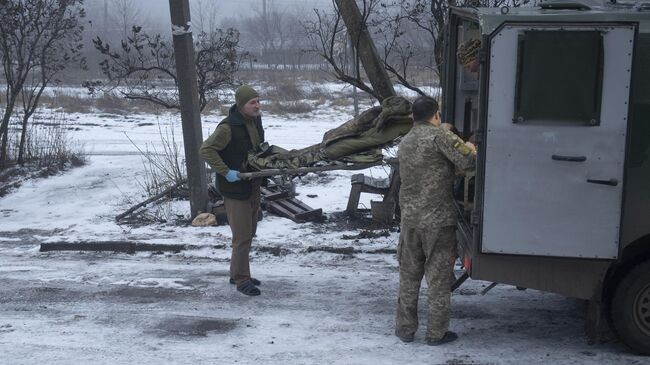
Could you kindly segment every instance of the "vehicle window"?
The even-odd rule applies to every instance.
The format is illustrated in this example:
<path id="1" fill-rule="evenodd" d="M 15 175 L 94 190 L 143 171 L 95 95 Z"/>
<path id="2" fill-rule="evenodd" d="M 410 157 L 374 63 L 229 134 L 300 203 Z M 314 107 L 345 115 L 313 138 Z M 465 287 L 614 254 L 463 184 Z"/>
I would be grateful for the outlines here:
<path id="1" fill-rule="evenodd" d="M 630 128 L 629 132 L 630 136 L 630 142 L 629 167 L 636 167 L 647 166 L 650 160 L 650 82 L 646 81 L 650 79 L 650 38 L 650 34 L 640 34 L 637 40 L 634 60 L 633 83 L 633 90 L 631 106 Z"/>
<path id="2" fill-rule="evenodd" d="M 600 121 L 600 106 L 602 90 L 603 60 L 603 42 L 601 33 L 597 31 L 555 31 L 536 30 L 523 32 L 519 35 L 517 74 L 517 84 L 514 123 L 590 125 L 598 125 Z"/>
<path id="3" fill-rule="evenodd" d="M 634 62 L 635 66 L 634 84 L 633 103 L 642 103 L 646 104 L 650 103 L 650 82 L 647 81 L 650 80 L 650 60 L 650 34 L 640 34 L 637 40 Z"/>

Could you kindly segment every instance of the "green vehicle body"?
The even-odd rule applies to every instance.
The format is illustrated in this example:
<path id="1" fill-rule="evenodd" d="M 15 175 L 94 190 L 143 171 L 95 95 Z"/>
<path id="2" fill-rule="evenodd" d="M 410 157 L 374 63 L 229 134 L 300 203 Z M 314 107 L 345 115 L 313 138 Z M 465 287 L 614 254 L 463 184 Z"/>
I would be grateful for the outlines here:
<path id="1" fill-rule="evenodd" d="M 459 206 L 459 248 L 468 274 L 472 278 L 562 294 L 566 296 L 588 300 L 590 304 L 589 323 L 595 334 L 601 317 L 611 306 L 616 290 L 629 273 L 650 261 L 650 4 L 585 6 L 577 3 L 559 2 L 544 7 L 510 8 L 451 8 L 445 49 L 443 77 L 443 120 L 453 121 L 464 136 L 475 135 L 479 158 L 475 181 L 475 198 L 470 208 Z M 494 156 L 505 156 L 506 152 L 492 153 L 497 147 L 485 147 L 498 138 L 492 114 L 494 110 L 494 86 L 501 78 L 496 64 L 499 36 L 509 36 L 505 29 L 511 27 L 521 34 L 547 28 L 554 31 L 594 29 L 594 34 L 605 28 L 625 30 L 630 34 L 631 51 L 627 57 L 621 53 L 622 61 L 631 59 L 631 69 L 615 71 L 623 76 L 629 71 L 630 84 L 626 86 L 626 132 L 620 143 L 624 160 L 621 167 L 620 201 L 607 216 L 619 220 L 611 226 L 616 228 L 616 247 L 607 254 L 589 254 L 590 247 L 584 244 L 565 255 L 556 247 L 544 252 L 544 239 L 533 241 L 525 247 L 519 247 L 515 237 L 508 245 L 497 244 L 495 249 L 487 249 L 491 221 L 496 220 L 488 214 L 495 209 L 486 204 L 496 187 L 488 177 L 499 163 Z M 481 39 L 480 70 L 474 83 L 463 81 L 462 68 L 456 61 L 455 48 L 471 33 Z M 647 301 L 638 308 L 641 326 L 648 326 L 647 300 L 650 296 L 650 280 L 648 288 L 640 294 Z M 512 72 L 516 73 L 518 89 L 522 61 L 520 57 Z M 505 228 L 509 223 L 514 229 L 519 224 L 517 218 L 506 222 L 500 222 Z M 605 56 L 610 68 L 618 52 Z M 522 130 L 521 124 L 513 117 L 512 130 Z M 596 89 L 605 97 L 618 97 L 609 91 Z M 563 230 L 570 229 L 570 221 L 576 217 L 567 216 Z M 583 203 L 566 201 L 569 208 Z M 586 140 L 593 129 L 584 128 Z M 627 344 L 638 351 L 639 344 Z M 531 231 L 530 236 L 546 234 Z M 580 165 L 572 162 L 560 162 L 573 166 Z M 498 237 L 509 237 L 500 230 Z M 563 243 L 571 251 L 571 242 Z M 609 185 L 609 180 L 597 181 Z M 620 179 L 610 179 L 618 184 Z"/>

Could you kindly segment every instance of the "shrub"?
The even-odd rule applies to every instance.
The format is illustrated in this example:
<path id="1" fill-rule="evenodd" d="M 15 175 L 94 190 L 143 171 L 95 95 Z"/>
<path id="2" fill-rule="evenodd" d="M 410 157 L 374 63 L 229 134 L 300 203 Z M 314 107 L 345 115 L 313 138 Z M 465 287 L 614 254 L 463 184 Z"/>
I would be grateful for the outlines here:
<path id="1" fill-rule="evenodd" d="M 61 170 L 84 165 L 87 161 L 83 146 L 71 138 L 68 133 L 70 129 L 65 113 L 58 111 L 44 115 L 38 114 L 33 115 L 35 121 L 30 124 L 25 137 L 24 163 L 21 167 L 16 166 L 20 134 L 20 128 L 9 129 L 10 135 L 8 147 L 8 168 L 0 171 L 0 179 L 4 184 L 0 189 L 0 196 L 6 194 L 10 189 L 20 186 L 20 181 L 28 178 L 45 177 L 55 174 Z"/>

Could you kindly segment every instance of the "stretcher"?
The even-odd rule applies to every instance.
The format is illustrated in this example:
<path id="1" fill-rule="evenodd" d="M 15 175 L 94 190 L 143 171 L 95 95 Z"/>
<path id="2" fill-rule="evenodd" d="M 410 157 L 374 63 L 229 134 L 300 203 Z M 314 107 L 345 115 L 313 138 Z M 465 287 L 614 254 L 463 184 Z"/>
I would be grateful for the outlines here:
<path id="1" fill-rule="evenodd" d="M 258 178 L 276 176 L 283 176 L 302 175 L 307 173 L 316 172 L 340 170 L 361 170 L 376 166 L 378 166 L 390 162 L 382 160 L 368 163 L 354 163 L 350 164 L 340 163 L 333 163 L 328 165 L 291 168 L 269 169 L 265 169 L 260 171 L 248 172 L 242 172 L 238 173 L 238 177 L 243 180 L 248 180 Z"/>

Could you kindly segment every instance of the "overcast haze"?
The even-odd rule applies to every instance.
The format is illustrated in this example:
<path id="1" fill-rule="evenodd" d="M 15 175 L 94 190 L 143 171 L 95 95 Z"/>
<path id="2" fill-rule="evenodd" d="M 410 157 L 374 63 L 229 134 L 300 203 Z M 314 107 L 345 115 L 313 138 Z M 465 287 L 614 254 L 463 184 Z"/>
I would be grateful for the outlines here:
<path id="1" fill-rule="evenodd" d="M 86 0 L 85 5 L 89 19 L 93 21 L 92 28 L 96 29 L 102 27 L 105 3 L 109 13 L 108 17 L 115 16 L 115 4 L 125 2 L 135 7 L 137 18 L 146 22 L 152 28 L 157 30 L 168 29 L 170 24 L 169 5 L 169 0 Z M 215 8 L 218 21 L 224 18 L 236 18 L 247 17 L 262 13 L 263 0 L 190 0 L 192 20 L 196 17 L 196 9 L 206 5 Z M 313 8 L 332 8 L 332 0 L 266 0 L 268 12 L 274 11 L 296 13 L 312 12 Z M 109 19 L 109 25 L 117 25 Z"/>

